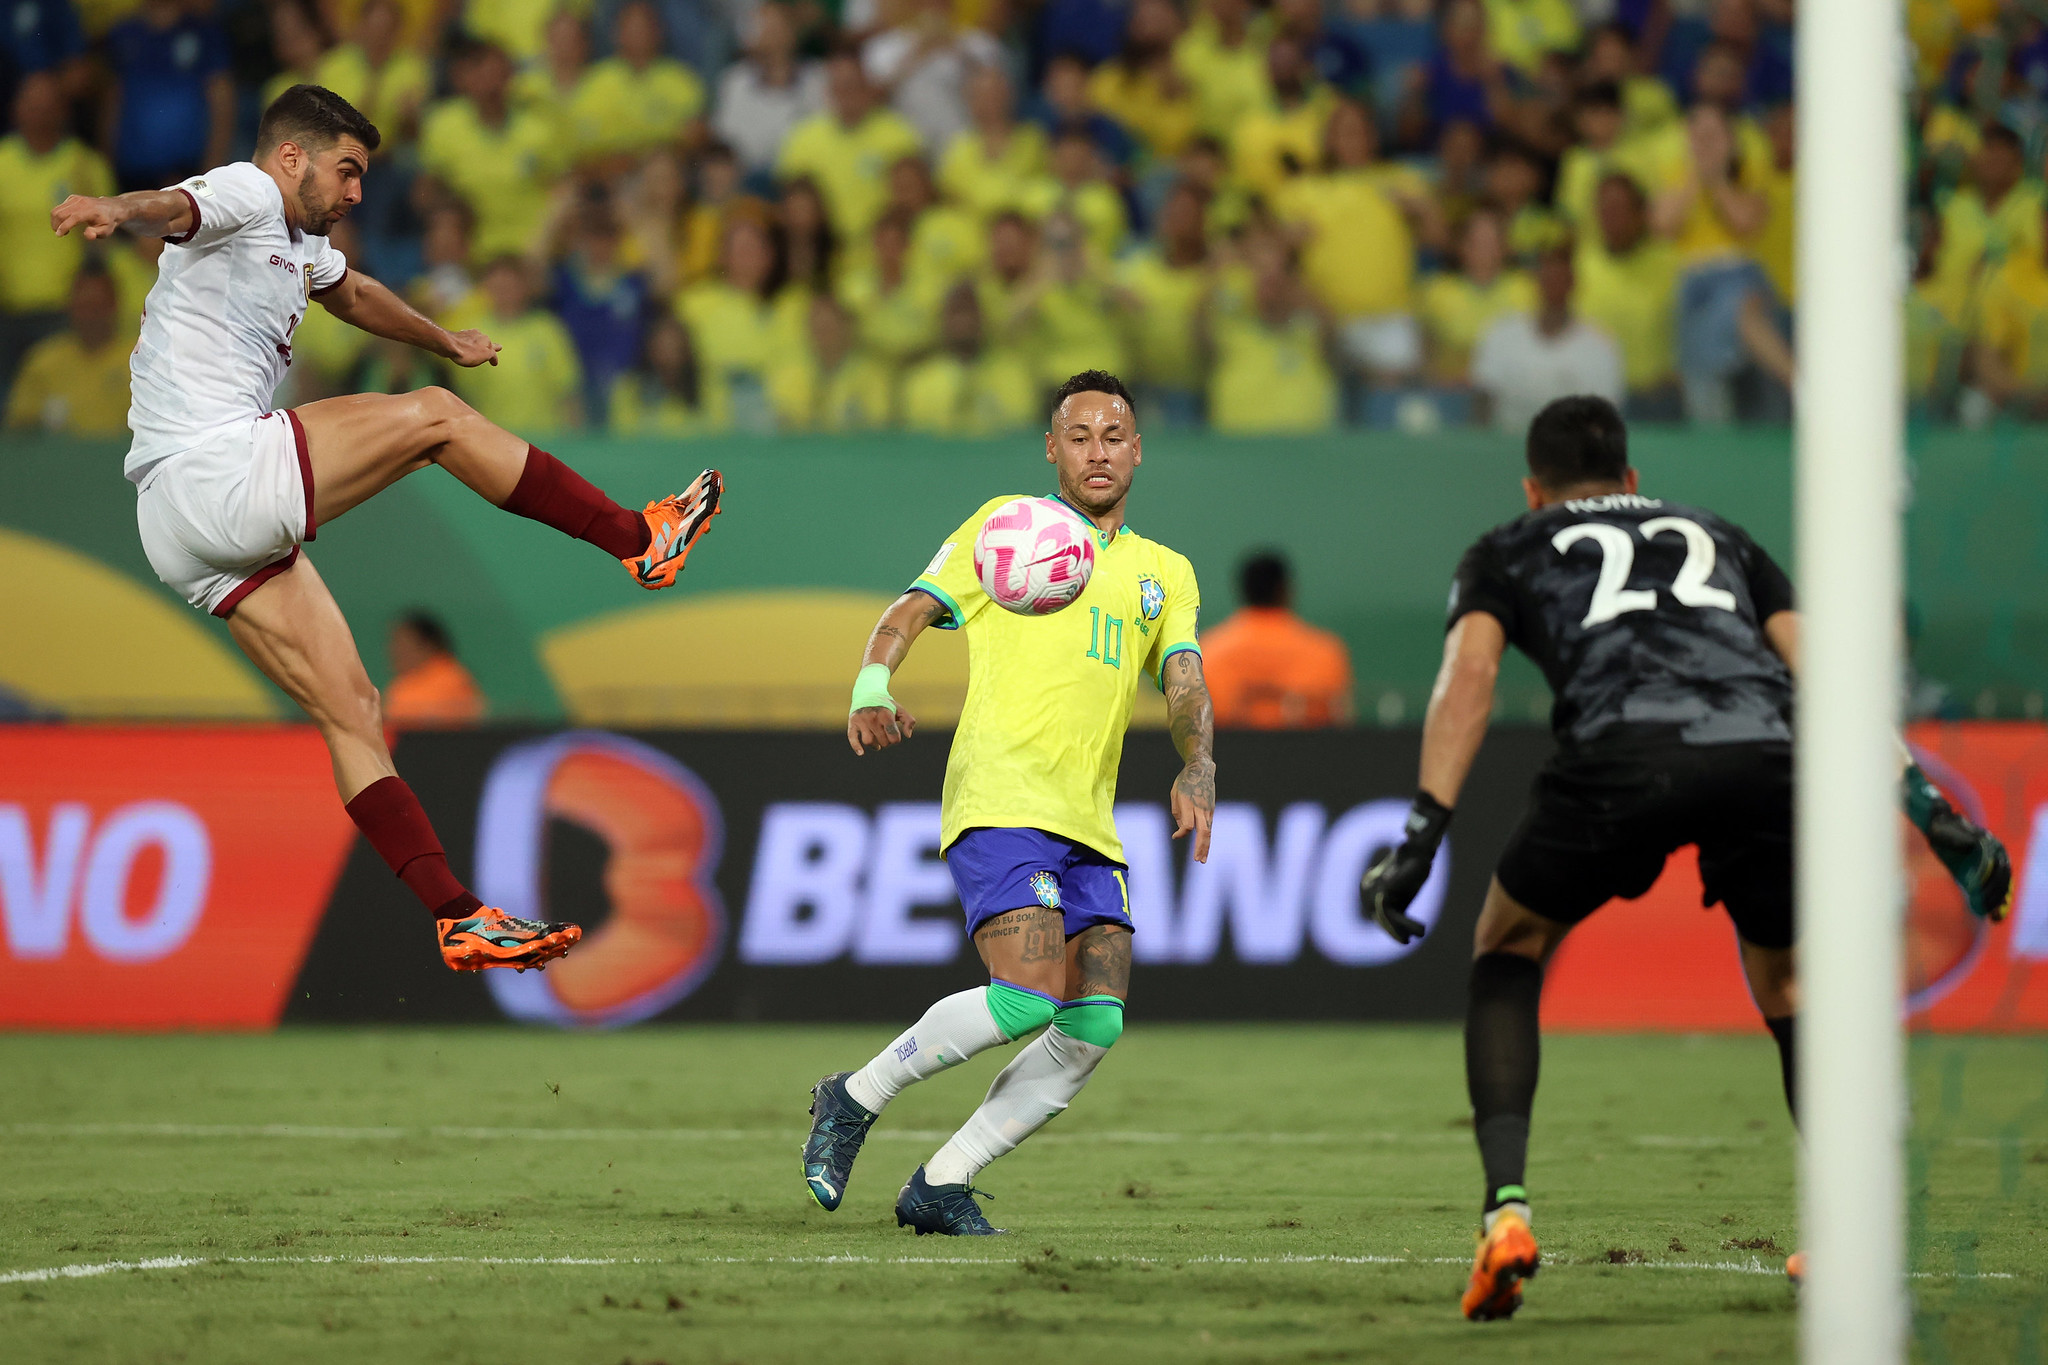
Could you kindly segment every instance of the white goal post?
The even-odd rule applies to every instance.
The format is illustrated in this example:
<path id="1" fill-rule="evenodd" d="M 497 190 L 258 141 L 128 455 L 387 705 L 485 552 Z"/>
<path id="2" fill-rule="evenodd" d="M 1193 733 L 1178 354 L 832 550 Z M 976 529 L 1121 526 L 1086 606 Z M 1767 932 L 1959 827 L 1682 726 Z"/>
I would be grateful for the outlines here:
<path id="1" fill-rule="evenodd" d="M 1904 35 L 1902 0 L 1802 0 L 1797 16 L 1798 270 L 1797 559 L 1803 630 L 1798 710 L 1798 914 L 1800 929 L 1801 1238 L 1807 1261 L 1801 1308 L 1802 1356 L 1811 1365 L 1896 1365 L 1904 1360 L 1908 1325 L 1903 1174 L 1902 883 L 1897 805 L 1901 611 L 1902 372 Z"/>

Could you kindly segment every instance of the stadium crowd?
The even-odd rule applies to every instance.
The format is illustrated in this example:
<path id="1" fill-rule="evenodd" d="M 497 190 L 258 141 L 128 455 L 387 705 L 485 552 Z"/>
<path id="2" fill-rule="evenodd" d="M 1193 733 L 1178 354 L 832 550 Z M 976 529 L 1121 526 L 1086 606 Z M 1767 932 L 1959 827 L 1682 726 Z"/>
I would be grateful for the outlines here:
<path id="1" fill-rule="evenodd" d="M 457 372 L 309 309 L 295 336 L 287 402 L 446 381 L 493 419 L 520 432 L 1002 431 L 1039 423 L 1042 396 L 1070 372 L 1101 365 L 1133 379 L 1149 425 L 1261 433 L 1486 422 L 1513 429 L 1559 392 L 1611 394 L 1638 420 L 1785 421 L 1793 382 L 1793 0 L 187 0 L 0 0 L 8 134 L 0 143 L 0 363 L 8 426 L 115 435 L 125 427 L 127 347 L 162 244 L 128 237 L 95 248 L 49 235 L 49 208 L 67 193 L 161 186 L 246 153 L 263 104 L 294 82 L 318 82 L 356 102 L 384 131 L 363 206 L 333 234 L 346 255 L 452 327 L 481 326 L 505 347 L 501 365 Z M 1935 418 L 2048 417 L 2048 189 L 2048 0 L 1909 0 L 1915 54 L 1909 386 L 1918 410 Z"/>

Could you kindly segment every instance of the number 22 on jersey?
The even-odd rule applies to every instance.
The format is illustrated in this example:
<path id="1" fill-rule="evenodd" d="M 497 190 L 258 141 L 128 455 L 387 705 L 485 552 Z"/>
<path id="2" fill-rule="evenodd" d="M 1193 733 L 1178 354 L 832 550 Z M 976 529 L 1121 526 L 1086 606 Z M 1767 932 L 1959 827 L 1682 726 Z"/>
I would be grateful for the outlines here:
<path id="1" fill-rule="evenodd" d="M 1635 552 L 1634 533 L 1626 526 L 1600 522 L 1585 522 L 1560 530 L 1552 539 L 1553 548 L 1563 555 L 1582 540 L 1592 540 L 1602 553 L 1601 565 L 1582 628 L 1603 624 L 1629 612 L 1654 610 L 1659 599 L 1655 588 L 1632 589 L 1627 587 L 1633 568 Z M 1708 584 L 1718 558 L 1714 540 L 1704 528 L 1688 518 L 1669 516 L 1644 521 L 1638 529 L 1645 542 L 1667 532 L 1681 535 L 1686 543 L 1686 557 L 1668 590 L 1682 606 L 1736 611 L 1739 605 L 1734 594 Z"/>

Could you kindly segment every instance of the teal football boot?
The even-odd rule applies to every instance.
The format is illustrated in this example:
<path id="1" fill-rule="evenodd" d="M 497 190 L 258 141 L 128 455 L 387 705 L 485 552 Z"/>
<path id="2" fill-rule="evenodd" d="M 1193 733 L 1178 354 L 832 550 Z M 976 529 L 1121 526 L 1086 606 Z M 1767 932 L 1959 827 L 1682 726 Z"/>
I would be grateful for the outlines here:
<path id="1" fill-rule="evenodd" d="M 805 1184 L 814 1198 L 826 1211 L 836 1211 L 842 1201 L 854 1162 L 877 1115 L 866 1110 L 846 1092 L 845 1081 L 850 1072 L 840 1072 L 822 1078 L 812 1089 L 813 1100 L 809 1111 L 814 1121 L 803 1151 Z"/>
<path id="2" fill-rule="evenodd" d="M 965 1184 L 936 1186 L 927 1181 L 924 1168 L 920 1166 L 899 1193 L 896 1209 L 897 1225 L 913 1228 L 917 1235 L 984 1236 L 1005 1234 L 1006 1230 L 991 1226 L 975 1201 L 973 1195 L 990 1196 Z"/>

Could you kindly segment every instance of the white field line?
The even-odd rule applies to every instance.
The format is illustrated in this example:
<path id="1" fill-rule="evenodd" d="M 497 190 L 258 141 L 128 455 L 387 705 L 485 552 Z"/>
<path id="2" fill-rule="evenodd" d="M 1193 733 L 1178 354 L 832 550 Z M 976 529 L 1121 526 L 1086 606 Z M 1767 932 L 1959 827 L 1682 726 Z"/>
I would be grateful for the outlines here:
<path id="1" fill-rule="evenodd" d="M 604 1142 L 617 1141 L 740 1143 L 788 1141 L 802 1143 L 803 1129 L 676 1128 L 584 1128 L 480 1126 L 353 1126 L 286 1124 L 206 1124 L 138 1122 L 64 1123 L 25 1122 L 0 1125 L 0 1133 L 14 1137 L 92 1138 L 149 1137 L 199 1139 L 302 1139 L 352 1141 L 400 1141 L 414 1139 Z M 1299 1131 L 1181 1133 L 1145 1131 L 1053 1132 L 1034 1135 L 1033 1144 L 1222 1145 L 1470 1144 L 1469 1130 L 1447 1129 L 1414 1133 L 1383 1131 L 1331 1132 Z M 1626 1139 L 1635 1145 L 1653 1148 L 1761 1147 L 1771 1140 L 1763 1137 L 1701 1136 L 1645 1134 Z M 942 1142 L 952 1135 L 950 1130 L 880 1128 L 870 1135 L 869 1141 Z M 1951 1138 L 1942 1140 L 1957 1145 L 1998 1146 L 2002 1139 Z"/>
<path id="2" fill-rule="evenodd" d="M 637 1141 L 735 1143 L 803 1141 L 801 1129 L 675 1128 L 595 1128 L 472 1126 L 405 1127 L 284 1124 L 209 1124 L 133 1122 L 71 1123 L 24 1122 L 0 1125 L 0 1134 L 15 1137 L 95 1138 L 146 1137 L 201 1139 L 301 1139 L 355 1141 L 401 1141 L 411 1139 L 607 1142 Z M 1384 1131 L 1330 1132 L 1298 1131 L 1182 1133 L 1145 1131 L 1053 1132 L 1034 1135 L 1033 1144 L 1214 1145 L 1468 1144 L 1472 1139 L 1467 1129 L 1447 1129 L 1412 1133 Z M 1634 1146 L 1657 1149 L 1760 1148 L 1781 1140 L 1759 1136 L 1642 1134 L 1626 1138 Z M 1925 1145 L 1993 1149 L 2038 1139 L 2023 1137 L 1950 1136 L 1913 1139 Z M 870 1134 L 869 1141 L 942 1142 L 953 1134 L 948 1130 L 882 1128 Z"/>
<path id="3" fill-rule="evenodd" d="M 331 1265 L 448 1265 L 609 1267 L 613 1266 L 804 1265 L 967 1266 L 1015 1265 L 1028 1258 L 913 1256 L 889 1257 L 846 1255 L 772 1257 L 718 1256 L 669 1258 L 609 1257 L 334 1256 L 192 1257 L 174 1255 L 140 1260 L 77 1264 L 0 1273 L 0 1285 L 91 1278 L 121 1272 L 189 1268 L 210 1265 L 286 1266 Z M 1266 1257 L 1207 1256 L 1183 1258 L 1120 1256 L 1087 1258 L 1103 1262 L 1154 1265 L 1467 1265 L 1467 1257 L 1304 1255 Z M 1784 1275 L 1782 1266 L 1751 1257 L 1741 1261 L 1627 1262 L 1621 1268 L 1776 1277 Z M 1930 1279 L 2013 1280 L 2017 1276 L 1999 1272 L 1961 1273 L 1913 1272 L 1911 1278 Z M 1614 1264 L 1606 1261 L 1547 1261 L 1545 1269 L 1602 1268 Z"/>

